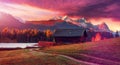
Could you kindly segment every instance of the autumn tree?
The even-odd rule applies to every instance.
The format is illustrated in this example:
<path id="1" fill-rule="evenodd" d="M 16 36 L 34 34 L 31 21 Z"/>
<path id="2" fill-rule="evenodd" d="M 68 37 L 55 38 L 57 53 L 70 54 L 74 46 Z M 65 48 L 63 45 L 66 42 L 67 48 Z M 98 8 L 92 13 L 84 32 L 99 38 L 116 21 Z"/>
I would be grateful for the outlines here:
<path id="1" fill-rule="evenodd" d="M 101 33 L 96 33 L 95 37 L 92 37 L 92 41 L 98 41 L 102 39 L 101 35 L 99 34 Z"/>
<path id="2" fill-rule="evenodd" d="M 53 37 L 52 39 L 52 34 L 53 34 L 51 30 L 47 29 L 46 31 L 45 29 L 45 33 L 48 41 L 52 41 Z"/>
<path id="3" fill-rule="evenodd" d="M 47 38 L 49 38 L 52 34 L 52 33 L 48 28 L 45 32 Z"/>
<path id="4" fill-rule="evenodd" d="M 7 27 L 3 29 L 1 33 L 2 37 L 7 37 L 8 35 L 8 27 Z"/>

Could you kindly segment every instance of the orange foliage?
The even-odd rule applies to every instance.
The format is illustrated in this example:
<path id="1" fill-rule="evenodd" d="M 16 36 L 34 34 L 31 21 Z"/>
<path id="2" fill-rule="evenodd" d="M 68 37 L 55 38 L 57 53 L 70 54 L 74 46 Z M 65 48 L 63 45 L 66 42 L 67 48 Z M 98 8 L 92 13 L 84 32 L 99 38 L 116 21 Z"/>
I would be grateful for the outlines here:
<path id="1" fill-rule="evenodd" d="M 100 33 L 98 33 L 94 36 L 96 37 L 92 37 L 92 41 L 97 41 L 101 40 L 101 36 Z"/>
<path id="2" fill-rule="evenodd" d="M 95 41 L 95 39 L 96 38 L 92 37 L 92 41 Z"/>
<path id="3" fill-rule="evenodd" d="M 49 29 L 45 31 L 45 33 L 48 38 L 52 35 L 52 33 Z"/>

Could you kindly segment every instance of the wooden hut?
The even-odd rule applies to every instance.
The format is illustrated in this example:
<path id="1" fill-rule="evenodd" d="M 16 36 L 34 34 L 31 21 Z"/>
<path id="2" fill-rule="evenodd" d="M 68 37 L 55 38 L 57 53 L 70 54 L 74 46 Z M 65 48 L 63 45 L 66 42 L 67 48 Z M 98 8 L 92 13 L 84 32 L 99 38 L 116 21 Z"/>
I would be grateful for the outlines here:
<path id="1" fill-rule="evenodd" d="M 79 29 L 56 29 L 53 36 L 54 36 L 54 41 L 57 43 L 71 43 L 82 42 L 86 41 L 87 33 L 86 34 L 86 29 L 85 28 L 81 28 Z"/>

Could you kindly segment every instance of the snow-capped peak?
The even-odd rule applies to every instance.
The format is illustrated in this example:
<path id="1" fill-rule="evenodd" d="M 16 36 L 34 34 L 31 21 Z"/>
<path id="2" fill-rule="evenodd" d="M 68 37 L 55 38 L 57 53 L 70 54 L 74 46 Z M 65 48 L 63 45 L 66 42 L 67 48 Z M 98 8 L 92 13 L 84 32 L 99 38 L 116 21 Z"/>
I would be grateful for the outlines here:
<path id="1" fill-rule="evenodd" d="M 106 23 L 104 22 L 101 24 L 97 25 L 98 29 L 100 30 L 109 32 L 110 30 Z"/>
<path id="2" fill-rule="evenodd" d="M 26 23 L 26 21 L 18 17 L 14 17 L 22 23 Z"/>
<path id="3" fill-rule="evenodd" d="M 62 19 L 62 16 L 56 16 L 52 18 L 50 19 L 52 20 L 57 20 Z"/>
<path id="4" fill-rule="evenodd" d="M 82 19 L 81 17 L 81 20 L 85 20 L 84 16 Z"/>
<path id="5" fill-rule="evenodd" d="M 108 29 L 108 28 L 107 24 L 103 22 L 102 24 L 99 24 L 99 29 Z"/>
<path id="6" fill-rule="evenodd" d="M 62 17 L 62 21 L 63 20 L 67 22 L 73 22 L 73 20 L 67 16 L 63 16 L 65 17 Z"/>
<path id="7" fill-rule="evenodd" d="M 76 20 L 72 20 L 70 17 L 66 16 L 62 17 L 59 17 L 59 19 L 60 19 L 67 23 L 70 23 L 77 26 L 87 28 L 93 29 L 95 31 L 103 31 L 110 32 L 110 30 L 106 23 L 102 22 L 104 23 L 98 25 L 94 25 L 86 20 L 84 17 Z M 57 19 L 58 19 L 58 18 L 57 17 Z"/>
<path id="8" fill-rule="evenodd" d="M 63 18 L 62 16 L 62 20 L 64 20 L 68 19 L 68 16 L 64 16 Z"/>
<path id="9" fill-rule="evenodd" d="M 75 21 L 82 23 L 85 23 L 86 21 L 87 20 L 83 17 L 84 18 L 81 18 Z"/>

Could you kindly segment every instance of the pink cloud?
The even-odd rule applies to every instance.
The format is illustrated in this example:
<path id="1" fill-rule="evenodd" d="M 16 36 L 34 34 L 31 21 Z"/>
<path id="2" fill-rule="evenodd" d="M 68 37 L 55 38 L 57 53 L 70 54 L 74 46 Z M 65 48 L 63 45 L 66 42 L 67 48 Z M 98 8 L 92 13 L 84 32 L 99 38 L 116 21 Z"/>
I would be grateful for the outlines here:
<path id="1" fill-rule="evenodd" d="M 19 0 L 1 0 L 1 1 L 9 3 L 15 3 L 22 4 L 26 4 L 36 7 L 40 7 L 40 8 L 52 10 L 61 12 L 61 14 L 66 15 L 79 17 L 94 18 L 102 18 L 100 17 L 107 18 L 112 18 L 118 20 L 120 20 L 120 14 L 119 16 L 120 7 L 119 9 L 120 4 L 120 0 L 21 0 L 23 1 Z"/>
<path id="2" fill-rule="evenodd" d="M 0 5 L 0 11 L 6 13 L 10 14 L 16 17 L 18 17 L 24 20 L 43 20 L 47 18 L 51 18 L 49 17 L 54 16 L 57 14 L 58 14 L 58 12 L 54 12 L 46 9 L 39 8 L 27 5 L 13 4 L 9 3 L 5 3 L 1 2 L 3 3 L 0 2 L 1 7 Z"/>

